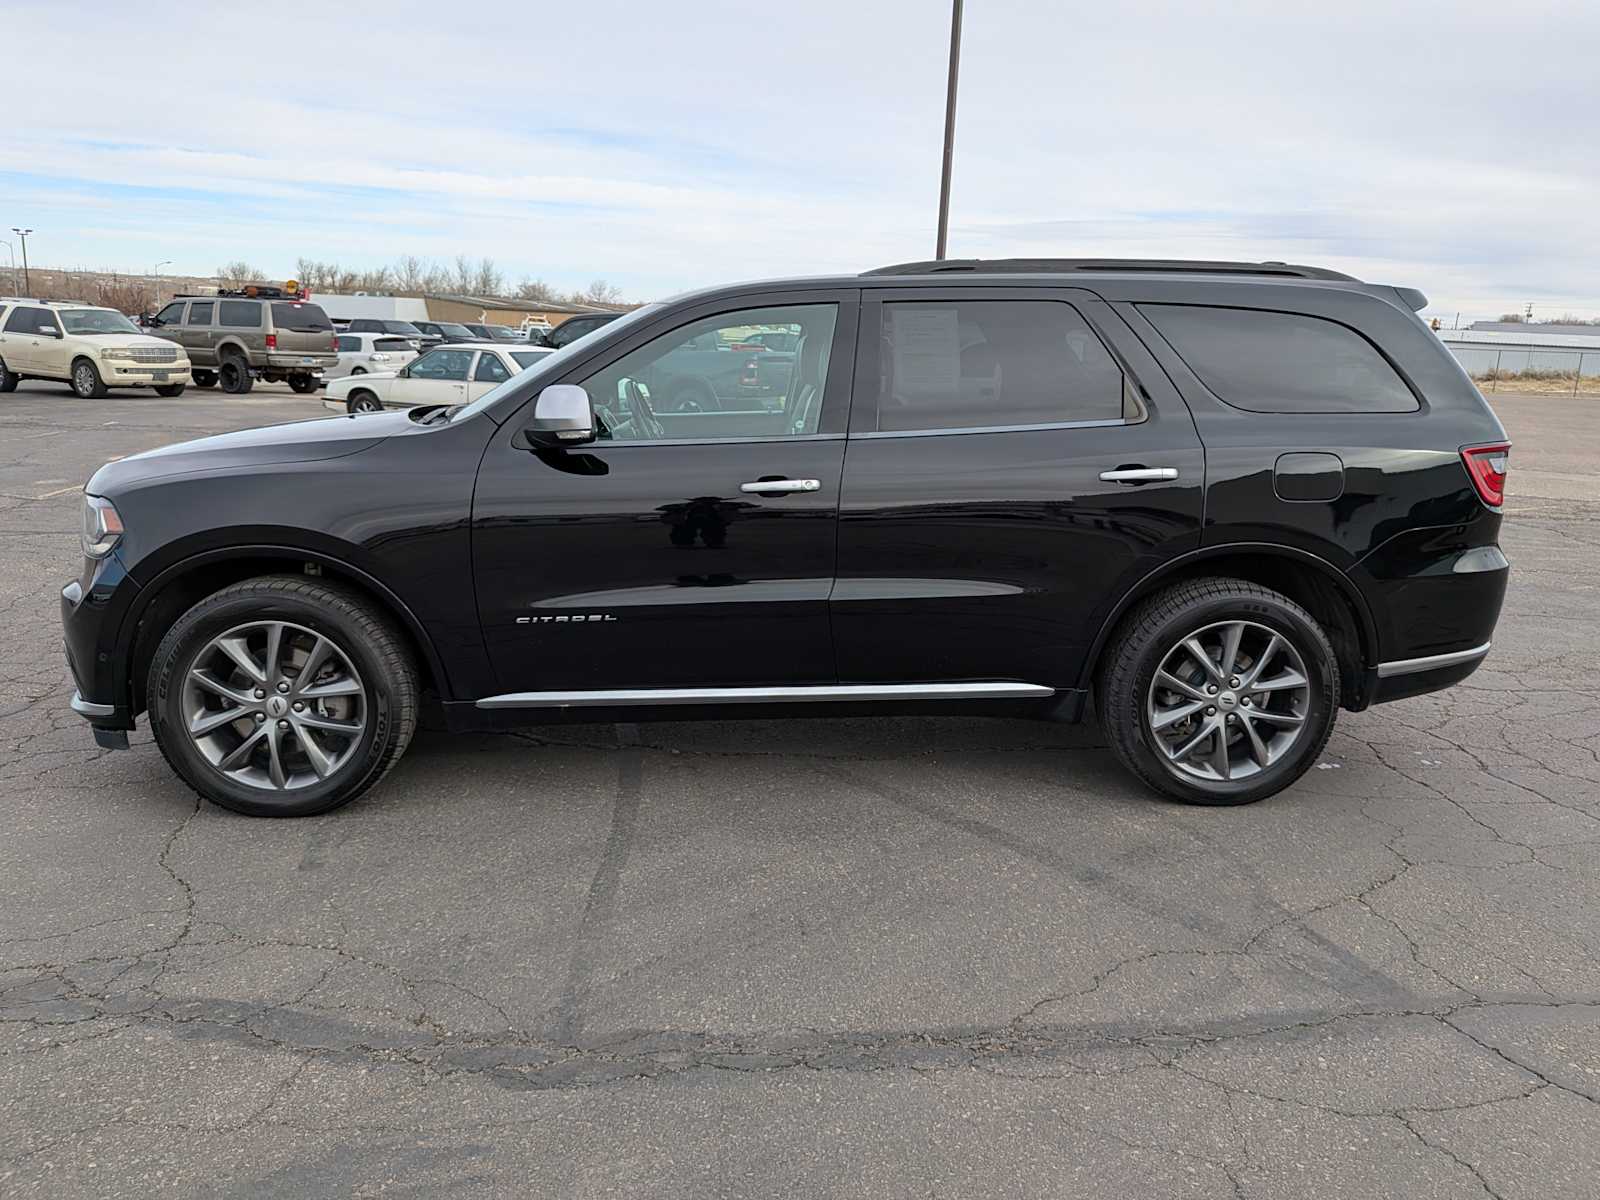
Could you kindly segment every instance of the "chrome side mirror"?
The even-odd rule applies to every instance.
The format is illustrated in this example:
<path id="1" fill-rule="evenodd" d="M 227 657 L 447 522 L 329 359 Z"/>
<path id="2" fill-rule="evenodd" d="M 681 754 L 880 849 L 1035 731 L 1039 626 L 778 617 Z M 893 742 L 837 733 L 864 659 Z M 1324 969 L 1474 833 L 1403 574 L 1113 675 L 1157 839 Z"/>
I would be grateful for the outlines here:
<path id="1" fill-rule="evenodd" d="M 570 384 L 553 384 L 545 387 L 536 398 L 532 420 L 523 432 L 531 445 L 546 447 L 568 447 L 595 441 L 595 419 L 590 397 L 582 387 Z"/>

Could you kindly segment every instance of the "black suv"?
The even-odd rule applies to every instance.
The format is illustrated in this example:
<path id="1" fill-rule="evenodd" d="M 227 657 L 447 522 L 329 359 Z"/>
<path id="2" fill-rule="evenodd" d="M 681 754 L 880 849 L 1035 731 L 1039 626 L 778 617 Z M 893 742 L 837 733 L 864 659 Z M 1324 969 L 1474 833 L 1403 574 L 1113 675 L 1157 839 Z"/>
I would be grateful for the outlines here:
<path id="1" fill-rule="evenodd" d="M 142 711 L 171 766 L 202 795 L 241 812 L 281 816 L 326 811 L 376 784 L 409 743 L 427 690 L 453 729 L 575 720 L 952 710 L 1073 720 L 1094 711 L 1116 756 L 1149 785 L 1184 802 L 1234 805 L 1273 794 L 1308 769 L 1327 741 L 1337 712 L 1446 687 L 1468 676 L 1486 656 L 1509 573 L 1497 543 L 1509 444 L 1482 395 L 1416 315 L 1421 293 L 1282 264 L 1039 260 L 907 264 L 849 277 L 743 284 L 641 308 L 575 342 L 470 403 L 287 424 L 179 444 L 105 465 L 85 488 L 83 573 L 61 596 L 75 707 L 105 746 L 121 745 Z M 680 374 L 690 343 L 701 358 L 760 363 L 767 334 L 793 336 L 793 347 L 740 404 L 669 412 L 656 402 L 665 363 Z"/>

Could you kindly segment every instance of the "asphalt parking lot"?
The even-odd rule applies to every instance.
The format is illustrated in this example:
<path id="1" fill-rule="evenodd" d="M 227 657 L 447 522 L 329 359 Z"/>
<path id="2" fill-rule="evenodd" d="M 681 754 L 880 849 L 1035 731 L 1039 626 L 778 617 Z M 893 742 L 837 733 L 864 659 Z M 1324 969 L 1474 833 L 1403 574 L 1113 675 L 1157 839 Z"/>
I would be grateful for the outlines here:
<path id="1" fill-rule="evenodd" d="M 1600 1189 L 1600 400 L 1495 396 L 1516 445 L 1503 544 L 1516 570 L 1492 657 L 1463 687 L 1343 717 L 1320 765 L 1290 792 L 1248 809 L 1194 810 L 1156 801 L 1118 769 L 1090 730 L 969 718 L 571 726 L 457 738 L 424 733 L 378 791 L 329 817 L 272 823 L 196 804 L 140 730 L 130 752 L 101 752 L 65 705 L 71 690 L 59 648 L 57 589 L 77 571 L 79 487 L 101 461 L 203 433 L 323 414 L 317 397 L 119 394 L 98 403 L 27 383 L 0 408 L 0 1114 L 0 1194 L 10 1197 L 444 1195 L 652 1196 L 1593 1197 Z"/>

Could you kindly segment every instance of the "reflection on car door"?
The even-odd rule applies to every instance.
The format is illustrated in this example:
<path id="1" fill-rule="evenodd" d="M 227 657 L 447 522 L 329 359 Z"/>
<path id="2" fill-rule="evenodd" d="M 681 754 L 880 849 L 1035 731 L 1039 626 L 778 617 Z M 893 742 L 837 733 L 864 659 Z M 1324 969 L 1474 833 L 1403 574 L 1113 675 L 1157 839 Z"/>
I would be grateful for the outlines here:
<path id="1" fill-rule="evenodd" d="M 533 415 L 526 405 L 507 422 L 485 452 L 475 489 L 473 531 L 476 590 L 484 639 L 505 693 L 833 684 L 836 677 L 826 605 L 834 574 L 837 505 L 855 328 L 855 290 L 829 290 L 741 298 L 734 310 L 727 299 L 636 331 L 599 362 L 580 359 L 559 382 L 582 385 L 592 398 L 603 433 L 600 440 L 568 450 L 530 450 L 516 436 Z M 748 410 L 653 416 L 643 385 L 658 359 L 695 333 L 744 330 L 770 321 L 803 326 L 806 334 L 792 390 Z"/>
<path id="2" fill-rule="evenodd" d="M 830 609 L 842 682 L 994 679 L 1073 688 L 1101 618 L 1129 585 L 1166 558 L 1199 545 L 1204 476 L 1204 455 L 1189 411 L 1141 343 L 1094 294 L 1074 289 L 880 289 L 866 293 L 847 468 L 841 504 L 838 580 Z M 1136 469 L 1163 472 L 1158 476 L 1125 474 Z"/>
<path id="3" fill-rule="evenodd" d="M 3 330 L 3 344 L 0 348 L 10 371 L 15 374 L 26 374 L 36 369 L 38 338 L 35 313 L 43 311 L 30 306 L 18 305 L 10 309 L 5 319 Z"/>

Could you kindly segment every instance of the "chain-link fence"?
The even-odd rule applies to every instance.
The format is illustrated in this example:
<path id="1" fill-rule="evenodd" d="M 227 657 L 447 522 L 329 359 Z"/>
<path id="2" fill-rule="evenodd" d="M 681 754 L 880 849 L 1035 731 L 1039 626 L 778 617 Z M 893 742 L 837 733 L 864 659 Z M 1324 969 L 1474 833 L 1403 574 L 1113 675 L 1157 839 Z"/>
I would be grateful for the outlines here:
<path id="1" fill-rule="evenodd" d="M 1519 346 L 1489 348 L 1449 345 L 1450 349 L 1471 377 L 1485 390 L 1493 392 L 1504 386 L 1507 390 L 1553 394 L 1600 394 L 1600 351 L 1566 350 Z"/>

